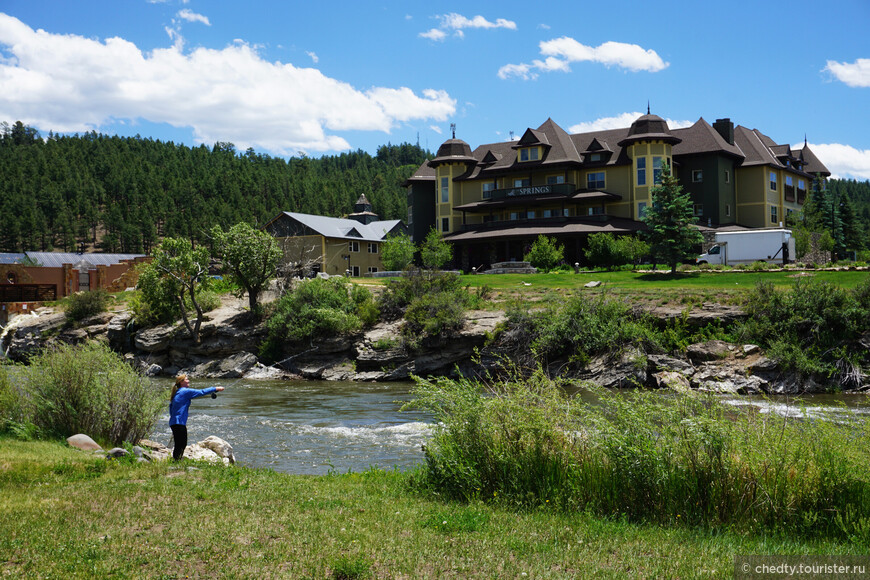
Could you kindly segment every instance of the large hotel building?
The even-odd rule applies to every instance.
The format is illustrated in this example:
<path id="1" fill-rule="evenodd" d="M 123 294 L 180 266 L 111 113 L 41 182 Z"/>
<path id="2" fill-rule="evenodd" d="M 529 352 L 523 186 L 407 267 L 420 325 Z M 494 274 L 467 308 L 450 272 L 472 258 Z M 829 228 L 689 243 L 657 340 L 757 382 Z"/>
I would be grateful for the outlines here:
<path id="1" fill-rule="evenodd" d="M 408 190 L 408 227 L 414 241 L 421 241 L 433 226 L 454 246 L 454 266 L 467 270 L 497 262 L 520 260 L 539 234 L 552 236 L 564 245 L 567 261 L 584 263 L 583 253 L 589 233 L 633 234 L 645 227 L 640 219 L 651 202 L 650 193 L 667 163 L 691 196 L 698 225 L 704 229 L 732 229 L 774 227 L 785 221 L 786 215 L 801 209 L 815 176 L 827 177 L 831 174 L 806 145 L 799 149 L 777 144 L 758 130 L 735 125 L 728 119 L 718 119 L 711 125 L 702 118 L 689 127 L 671 130 L 664 119 L 649 113 L 638 118 L 630 127 L 571 135 L 550 119 L 536 129 L 527 129 L 519 140 L 481 145 L 474 149 L 456 136 L 440 145 L 436 158 L 426 162 L 404 183 Z"/>

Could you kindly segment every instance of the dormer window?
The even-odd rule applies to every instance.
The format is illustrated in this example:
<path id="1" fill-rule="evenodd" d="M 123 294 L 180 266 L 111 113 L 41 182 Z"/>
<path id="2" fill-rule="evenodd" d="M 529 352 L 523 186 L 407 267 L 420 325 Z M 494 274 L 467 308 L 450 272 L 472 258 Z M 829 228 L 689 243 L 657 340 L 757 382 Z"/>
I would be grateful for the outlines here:
<path id="1" fill-rule="evenodd" d="M 592 162 L 600 162 L 602 158 L 601 154 L 599 153 L 594 153 L 589 155 L 589 161 Z"/>
<path id="2" fill-rule="evenodd" d="M 531 161 L 535 161 L 539 159 L 540 151 L 539 147 L 532 147 L 520 149 L 520 162 Z"/>

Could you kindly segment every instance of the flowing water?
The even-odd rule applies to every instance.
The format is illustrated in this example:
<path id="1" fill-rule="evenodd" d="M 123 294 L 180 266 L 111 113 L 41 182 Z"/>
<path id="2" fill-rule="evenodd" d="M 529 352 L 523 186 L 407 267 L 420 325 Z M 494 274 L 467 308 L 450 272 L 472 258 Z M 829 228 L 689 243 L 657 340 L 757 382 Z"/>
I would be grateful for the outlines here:
<path id="1" fill-rule="evenodd" d="M 188 437 L 191 444 L 213 434 L 232 444 L 237 462 L 246 466 L 267 468 L 295 474 L 324 474 L 331 472 L 363 471 L 371 467 L 408 469 L 423 461 L 422 446 L 431 428 L 431 417 L 419 411 L 400 411 L 401 404 L 410 399 L 411 383 L 362 383 L 344 382 L 192 379 L 192 387 L 225 386 L 225 390 L 214 400 L 207 396 L 193 400 L 188 421 Z M 169 445 L 168 411 L 163 414 L 150 438 Z M 169 388 L 171 380 L 157 380 Z"/>
<path id="2" fill-rule="evenodd" d="M 311 381 L 227 380 L 194 379 L 193 387 L 222 386 L 227 388 L 214 400 L 208 397 L 197 398 L 192 403 L 188 425 L 190 443 L 215 434 L 231 443 L 239 464 L 298 474 L 325 474 L 329 472 L 363 471 L 371 467 L 409 469 L 423 462 L 422 447 L 431 431 L 431 417 L 419 411 L 400 411 L 401 404 L 410 399 L 411 383 L 367 383 Z M 870 416 L 870 398 L 866 395 L 835 394 L 794 397 L 741 397 L 723 396 L 723 401 L 736 407 L 797 417 L 820 415 L 822 410 L 840 409 L 837 413 Z M 163 413 L 151 438 L 168 445 L 171 435 L 168 425 L 168 413 Z M 582 390 L 576 390 L 571 395 L 596 400 L 593 396 Z M 158 382 L 169 388 L 172 381 L 161 378 Z"/>

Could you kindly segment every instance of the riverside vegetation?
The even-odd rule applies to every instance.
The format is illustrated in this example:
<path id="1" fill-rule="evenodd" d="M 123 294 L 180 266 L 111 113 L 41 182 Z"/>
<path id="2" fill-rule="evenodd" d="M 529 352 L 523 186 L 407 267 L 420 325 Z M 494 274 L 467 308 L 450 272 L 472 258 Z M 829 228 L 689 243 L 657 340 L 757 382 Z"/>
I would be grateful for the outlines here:
<path id="1" fill-rule="evenodd" d="M 0 533 L 4 571 L 24 574 L 153 576 L 176 575 L 296 575 L 304 577 L 454 576 L 473 577 L 610 575 L 715 577 L 731 575 L 732 555 L 755 553 L 867 554 L 870 537 L 870 450 L 866 418 L 839 409 L 834 416 L 785 417 L 734 410 L 712 396 L 688 392 L 637 392 L 624 398 L 598 390 L 596 405 L 565 395 L 564 385 L 541 369 L 507 368 L 485 379 L 419 379 L 413 404 L 433 412 L 436 425 L 421 468 L 407 473 L 374 471 L 317 478 L 289 476 L 241 467 L 177 469 L 172 466 L 109 463 L 47 443 L 20 444 L 13 438 L 57 437 L 78 429 L 56 418 L 38 419 L 39 382 L 13 381 L 0 366 L 0 412 L 6 437 L 0 440 Z M 870 281 L 865 277 L 847 290 L 829 283 L 799 280 L 787 290 L 760 283 L 744 297 L 750 320 L 726 328 L 719 324 L 692 330 L 678 321 L 664 326 L 632 310 L 617 298 L 576 295 L 540 303 L 538 309 L 515 307 L 504 333 L 531 353 L 568 357 L 577 366 L 594 353 L 630 348 L 672 352 L 700 336 L 756 340 L 799 372 L 821 373 L 842 385 L 867 367 L 867 350 L 860 343 L 870 330 Z M 396 282 L 376 300 L 341 286 L 341 309 L 362 304 L 390 310 L 389 305 L 431 300 L 416 287 L 474 294 L 457 280 L 423 276 Z M 60 377 L 101 376 L 108 360 L 84 358 L 82 351 L 113 358 L 104 348 L 91 345 L 63 351 Z M 125 405 L 120 415 L 146 419 L 157 416 L 144 405 Z M 97 416 L 86 404 L 102 405 L 100 396 L 84 397 L 83 417 Z M 111 429 L 97 439 L 107 441 L 121 431 Z M 116 417 L 101 424 L 127 424 Z M 72 384 L 58 381 L 60 394 Z"/>

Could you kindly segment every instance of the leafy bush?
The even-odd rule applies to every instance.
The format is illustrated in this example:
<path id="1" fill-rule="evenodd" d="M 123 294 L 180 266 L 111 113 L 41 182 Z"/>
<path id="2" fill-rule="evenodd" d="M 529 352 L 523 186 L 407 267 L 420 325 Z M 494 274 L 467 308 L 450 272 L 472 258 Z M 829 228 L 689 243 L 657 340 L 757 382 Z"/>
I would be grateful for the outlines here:
<path id="1" fill-rule="evenodd" d="M 280 350 L 281 344 L 286 341 L 298 343 L 325 336 L 347 334 L 358 330 L 365 324 L 370 324 L 377 320 L 378 314 L 371 292 L 362 286 L 347 283 L 340 278 L 335 277 L 327 279 L 314 279 L 301 281 L 294 289 L 283 296 L 278 302 L 273 313 L 266 322 L 267 338 L 263 346 L 261 353 L 268 358 L 273 358 Z"/>
<path id="2" fill-rule="evenodd" d="M 537 239 L 531 247 L 529 253 L 524 256 L 524 260 L 528 262 L 534 267 L 540 270 L 547 272 L 559 265 L 564 259 L 564 245 L 559 245 L 554 238 L 542 235 L 539 235 Z"/>
<path id="3" fill-rule="evenodd" d="M 421 244 L 420 248 L 421 258 L 424 268 L 431 270 L 436 270 L 441 268 L 452 260 L 452 256 L 453 246 L 444 241 L 440 234 L 436 229 L 432 228 Z"/>
<path id="4" fill-rule="evenodd" d="M 407 234 L 389 235 L 381 245 L 381 261 L 387 271 L 401 271 L 408 267 L 413 260 L 414 254 L 416 247 Z"/>
<path id="5" fill-rule="evenodd" d="M 777 290 L 770 282 L 760 281 L 749 295 L 745 306 L 748 317 L 739 330 L 744 340 L 755 342 L 771 350 L 770 355 L 785 368 L 808 374 L 817 373 L 838 377 L 841 383 L 856 379 L 853 372 L 843 372 L 867 361 L 867 352 L 857 343 L 862 334 L 870 329 L 870 280 L 848 291 L 829 283 L 803 279 L 798 279 L 790 291 Z"/>
<path id="6" fill-rule="evenodd" d="M 68 319 L 77 322 L 84 320 L 106 311 L 110 300 L 111 296 L 106 290 L 100 288 L 90 291 L 84 291 L 69 295 L 64 299 L 63 304 Z"/>
<path id="7" fill-rule="evenodd" d="M 858 414 L 819 415 L 813 422 L 761 413 L 740 413 L 711 395 L 688 392 L 662 397 L 660 393 L 634 391 L 629 394 L 593 388 L 591 397 L 570 397 L 539 368 L 530 377 L 513 369 L 504 380 L 417 380 L 411 405 L 434 413 L 434 434 L 425 450 L 426 465 L 417 482 L 443 497 L 464 501 L 480 500 L 518 506 L 545 506 L 570 512 L 587 511 L 604 516 L 717 528 L 737 528 L 852 538 L 867 536 L 867 518 L 870 502 L 870 434 L 866 418 Z"/>
<path id="8" fill-rule="evenodd" d="M 8 371 L 0 365 L 0 433 L 11 433 L 28 439 L 25 435 L 33 430 L 31 420 L 32 411 L 29 406 L 29 400 L 19 384 L 13 383 Z"/>
<path id="9" fill-rule="evenodd" d="M 448 273 L 438 274 L 425 273 L 418 269 L 407 271 L 405 276 L 395 280 L 389 280 L 384 290 L 378 299 L 378 304 L 382 317 L 388 320 L 394 320 L 403 316 L 405 310 L 412 301 L 424 295 L 444 292 L 451 293 L 461 288 L 461 279 L 457 275 Z"/>
<path id="10" fill-rule="evenodd" d="M 590 263 L 598 267 L 603 267 L 609 270 L 620 266 L 637 263 L 650 253 L 650 244 L 634 236 L 623 236 L 615 237 L 609 233 L 601 233 L 599 234 L 591 234 L 588 239 L 588 245 L 585 254 Z"/>
<path id="11" fill-rule="evenodd" d="M 135 371 L 105 345 L 98 342 L 90 342 L 80 346 L 60 345 L 36 356 L 23 374 L 23 384 L 14 396 L 19 398 L 16 403 L 24 412 L 20 422 L 33 424 L 41 435 L 66 437 L 79 433 L 85 433 L 96 440 L 118 445 L 126 441 L 134 443 L 149 433 L 165 403 L 165 393 L 146 379 L 137 375 Z"/>

